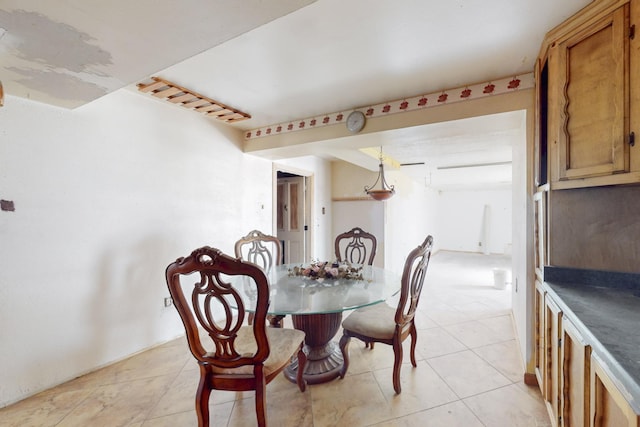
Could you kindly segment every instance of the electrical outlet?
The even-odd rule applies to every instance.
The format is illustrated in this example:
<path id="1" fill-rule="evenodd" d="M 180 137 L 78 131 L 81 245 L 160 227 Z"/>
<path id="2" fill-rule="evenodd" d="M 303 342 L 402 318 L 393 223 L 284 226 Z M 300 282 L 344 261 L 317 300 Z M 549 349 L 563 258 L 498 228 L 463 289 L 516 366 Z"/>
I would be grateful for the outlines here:
<path id="1" fill-rule="evenodd" d="M 165 297 L 164 300 L 164 307 L 170 307 L 173 303 L 173 301 L 171 297 Z"/>

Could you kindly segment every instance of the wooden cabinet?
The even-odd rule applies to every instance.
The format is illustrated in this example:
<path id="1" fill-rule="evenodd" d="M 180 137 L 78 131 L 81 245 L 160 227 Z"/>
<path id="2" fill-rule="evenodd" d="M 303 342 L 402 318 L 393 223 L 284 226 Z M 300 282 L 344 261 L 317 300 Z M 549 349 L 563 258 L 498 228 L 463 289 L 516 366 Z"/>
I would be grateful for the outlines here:
<path id="1" fill-rule="evenodd" d="M 568 427 L 589 427 L 590 380 L 590 370 L 591 346 L 587 344 L 580 333 L 571 321 L 565 316 L 562 321 L 562 353 L 561 370 L 562 374 L 561 397 L 561 425 Z"/>
<path id="2" fill-rule="evenodd" d="M 603 367 L 603 365 L 595 354 L 591 358 L 591 379 L 590 420 L 589 427 L 636 427 L 640 426 L 640 416 L 631 407 L 612 379 Z"/>
<path id="3" fill-rule="evenodd" d="M 558 41 L 551 49 L 550 60 L 551 74 L 557 78 L 555 89 L 559 91 L 554 97 L 558 105 L 558 122 L 554 126 L 558 143 L 558 180 L 629 172 L 629 92 L 628 81 L 629 59 L 629 5 L 624 5 L 592 24 Z"/>
<path id="4" fill-rule="evenodd" d="M 607 0 L 593 3 L 578 14 L 550 33 L 545 41 L 536 74 L 539 84 L 537 111 L 538 115 L 536 143 L 541 149 L 549 145 L 549 172 L 552 189 L 558 189 L 640 182 L 640 155 L 634 143 L 639 119 L 634 117 L 640 110 L 638 88 L 640 68 L 640 43 L 635 36 L 635 21 L 640 13 L 637 0 L 617 1 Z M 537 176 L 544 167 L 537 166 Z M 537 149 L 536 156 L 543 158 Z"/>
<path id="5" fill-rule="evenodd" d="M 620 380 L 610 373 L 598 352 L 593 349 L 599 346 L 585 338 L 594 339 L 582 324 L 578 329 L 574 314 L 569 310 L 563 311 L 564 304 L 553 298 L 557 298 L 544 282 L 536 281 L 535 301 L 536 305 L 535 320 L 536 324 L 535 373 L 553 427 L 640 427 L 640 411 L 636 411 L 630 403 L 636 400 L 619 388 Z"/>
<path id="6" fill-rule="evenodd" d="M 543 397 L 552 422 L 552 426 L 558 426 L 559 422 L 561 403 L 560 375 L 561 351 L 561 342 L 562 312 L 557 305 L 552 299 L 545 295 L 545 309 L 544 320 L 545 324 L 544 335 L 545 333 L 544 377 L 543 381 L 544 387 L 544 392 Z"/>

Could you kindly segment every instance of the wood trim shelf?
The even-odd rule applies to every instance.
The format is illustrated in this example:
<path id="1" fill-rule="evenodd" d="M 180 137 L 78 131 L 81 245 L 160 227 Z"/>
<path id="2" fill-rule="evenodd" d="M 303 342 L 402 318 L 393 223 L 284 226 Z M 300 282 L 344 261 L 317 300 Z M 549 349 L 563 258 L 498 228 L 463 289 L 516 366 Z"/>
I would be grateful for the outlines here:
<path id="1" fill-rule="evenodd" d="M 164 99 L 170 102 L 201 113 L 227 123 L 233 123 L 252 118 L 249 114 L 245 113 L 202 95 L 171 82 L 158 77 L 152 77 L 152 83 L 137 83 L 138 90 L 144 93 L 148 93 L 155 97 Z"/>
<path id="2" fill-rule="evenodd" d="M 333 203 L 334 202 L 347 201 L 371 201 L 375 200 L 368 196 L 364 197 L 336 197 L 332 198 Z"/>

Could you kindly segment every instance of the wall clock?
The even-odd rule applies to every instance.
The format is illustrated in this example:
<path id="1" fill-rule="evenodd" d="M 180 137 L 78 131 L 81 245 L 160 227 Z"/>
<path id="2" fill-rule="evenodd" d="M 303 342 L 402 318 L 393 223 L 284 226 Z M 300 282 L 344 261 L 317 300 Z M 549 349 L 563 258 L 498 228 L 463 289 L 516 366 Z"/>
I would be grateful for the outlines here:
<path id="1" fill-rule="evenodd" d="M 346 126 L 349 131 L 353 133 L 356 133 L 363 129 L 365 124 L 366 120 L 365 114 L 360 111 L 353 111 L 348 115 L 346 122 Z"/>

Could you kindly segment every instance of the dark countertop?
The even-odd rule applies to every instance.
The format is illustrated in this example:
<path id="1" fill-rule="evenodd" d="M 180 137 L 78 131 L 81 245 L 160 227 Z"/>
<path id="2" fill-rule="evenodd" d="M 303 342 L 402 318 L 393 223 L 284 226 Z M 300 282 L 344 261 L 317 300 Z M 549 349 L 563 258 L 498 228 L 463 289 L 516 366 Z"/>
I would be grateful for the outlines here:
<path id="1" fill-rule="evenodd" d="M 574 323 L 600 359 L 606 363 L 606 367 L 625 396 L 635 410 L 640 412 L 640 275 L 636 274 L 570 269 L 555 267 L 544 267 L 545 282 L 557 303 L 570 320 Z"/>

